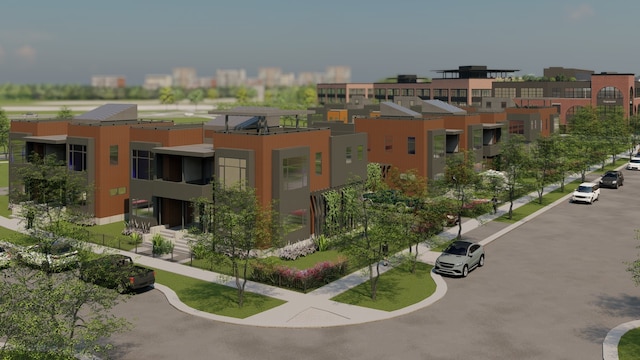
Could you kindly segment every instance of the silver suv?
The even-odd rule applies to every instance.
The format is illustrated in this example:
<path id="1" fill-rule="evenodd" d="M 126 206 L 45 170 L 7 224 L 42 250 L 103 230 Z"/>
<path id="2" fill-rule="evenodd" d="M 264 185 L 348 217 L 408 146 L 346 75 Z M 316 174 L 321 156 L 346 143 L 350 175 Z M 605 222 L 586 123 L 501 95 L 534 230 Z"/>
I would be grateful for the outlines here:
<path id="1" fill-rule="evenodd" d="M 480 244 L 467 241 L 458 240 L 450 244 L 437 259 L 435 264 L 434 271 L 439 274 L 466 277 L 470 271 L 478 267 L 484 266 L 485 254 L 483 246 Z"/>

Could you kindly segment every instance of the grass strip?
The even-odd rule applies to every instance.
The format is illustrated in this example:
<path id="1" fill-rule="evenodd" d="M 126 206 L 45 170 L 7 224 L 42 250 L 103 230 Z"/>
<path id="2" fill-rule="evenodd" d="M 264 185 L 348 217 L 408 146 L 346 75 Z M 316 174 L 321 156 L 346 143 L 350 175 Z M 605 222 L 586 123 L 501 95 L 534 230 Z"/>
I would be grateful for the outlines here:
<path id="1" fill-rule="evenodd" d="M 222 285 L 188 277 L 161 270 L 156 270 L 156 282 L 170 288 L 175 291 L 179 299 L 188 306 L 201 311 L 218 315 L 236 318 L 243 319 L 281 305 L 286 301 L 249 292 L 244 293 L 244 304 L 240 308 L 238 304 L 238 293 L 237 289 Z"/>
<path id="2" fill-rule="evenodd" d="M 332 300 L 343 303 L 386 311 L 395 311 L 417 303 L 431 296 L 435 291 L 436 285 L 430 274 L 432 266 L 425 263 L 419 262 L 416 265 L 416 273 L 411 273 L 411 262 L 405 262 L 399 266 L 389 270 L 380 276 L 377 287 L 377 295 L 375 301 L 371 299 L 371 285 L 369 280 L 332 298 Z"/>

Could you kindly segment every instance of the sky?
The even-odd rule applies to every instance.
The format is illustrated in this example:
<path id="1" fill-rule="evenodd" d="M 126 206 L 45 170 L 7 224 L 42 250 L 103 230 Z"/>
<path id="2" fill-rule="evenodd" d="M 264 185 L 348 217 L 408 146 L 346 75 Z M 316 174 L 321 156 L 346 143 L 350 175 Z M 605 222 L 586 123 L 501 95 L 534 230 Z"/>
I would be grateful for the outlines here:
<path id="1" fill-rule="evenodd" d="M 440 77 L 436 70 L 454 69 L 468 65 L 484 65 L 491 69 L 518 70 L 513 74 L 542 76 L 544 68 L 558 66 L 603 72 L 640 73 L 640 47 L 636 38 L 639 33 L 640 0 L 537 0 L 533 1 L 511 0 L 251 0 L 108 0 L 3 0 L 0 9 L 0 83 L 32 84 L 37 83 L 72 84 L 89 84 L 93 75 L 124 75 L 128 85 L 141 85 L 146 74 L 171 74 L 174 67 L 195 67 L 198 77 L 214 77 L 217 69 L 245 69 L 249 77 L 256 77 L 260 67 L 280 67 L 284 73 L 324 72 L 328 66 L 350 66 L 353 82 L 373 82 L 400 74 L 413 74 L 426 77 Z"/>

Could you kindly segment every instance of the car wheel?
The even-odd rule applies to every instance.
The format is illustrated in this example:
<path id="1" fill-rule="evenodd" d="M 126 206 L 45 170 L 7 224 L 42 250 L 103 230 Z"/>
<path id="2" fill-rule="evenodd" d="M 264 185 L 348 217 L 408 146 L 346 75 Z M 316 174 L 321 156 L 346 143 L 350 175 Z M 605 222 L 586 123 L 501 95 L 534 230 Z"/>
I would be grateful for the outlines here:
<path id="1" fill-rule="evenodd" d="M 485 259 L 484 255 L 481 255 L 480 259 L 479 260 L 478 266 L 480 267 L 484 266 Z"/>
<path id="2" fill-rule="evenodd" d="M 619 187 L 619 186 L 617 183 L 615 186 L 615 189 L 618 189 Z"/>
<path id="3" fill-rule="evenodd" d="M 462 277 L 467 277 L 469 272 L 468 267 L 467 265 L 464 265 L 462 272 Z"/>

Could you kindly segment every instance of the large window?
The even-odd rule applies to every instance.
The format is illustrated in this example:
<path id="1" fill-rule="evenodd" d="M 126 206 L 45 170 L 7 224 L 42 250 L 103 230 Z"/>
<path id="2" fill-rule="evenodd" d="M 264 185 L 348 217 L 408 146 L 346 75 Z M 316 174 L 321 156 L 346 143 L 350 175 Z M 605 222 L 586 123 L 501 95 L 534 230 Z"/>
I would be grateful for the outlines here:
<path id="1" fill-rule="evenodd" d="M 87 161 L 87 149 L 86 145 L 82 145 L 70 144 L 69 147 L 69 169 L 75 171 L 86 171 Z"/>
<path id="2" fill-rule="evenodd" d="M 496 88 L 495 91 L 495 97 L 514 98 L 516 97 L 516 89 L 514 88 Z"/>
<path id="3" fill-rule="evenodd" d="M 521 91 L 521 97 L 530 98 L 539 98 L 543 97 L 543 88 L 522 88 Z"/>
<path id="4" fill-rule="evenodd" d="M 110 165 L 117 165 L 118 163 L 118 145 L 111 145 L 110 148 Z"/>
<path id="5" fill-rule="evenodd" d="M 348 164 L 352 163 L 352 149 L 349 145 L 347 148 L 346 146 L 346 164 Z"/>
<path id="6" fill-rule="evenodd" d="M 434 143 L 434 148 L 433 157 L 436 158 L 442 158 L 445 156 L 446 142 L 446 135 L 442 134 L 440 135 L 434 135 L 433 139 Z"/>
<path id="7" fill-rule="evenodd" d="M 358 145 L 357 148 L 357 160 L 361 161 L 362 160 L 364 159 L 364 146 L 362 145 Z"/>
<path id="8" fill-rule="evenodd" d="M 219 180 L 222 186 L 232 186 L 240 182 L 240 185 L 243 189 L 246 184 L 247 180 L 246 167 L 246 159 L 231 158 L 223 157 L 219 157 Z"/>
<path id="9" fill-rule="evenodd" d="M 149 151 L 141 150 L 137 150 L 133 149 L 132 152 L 132 178 L 135 179 L 152 180 L 153 163 L 153 154 Z"/>
<path id="10" fill-rule="evenodd" d="M 413 155 L 415 154 L 415 137 L 408 137 L 407 140 L 408 154 Z"/>
<path id="11" fill-rule="evenodd" d="M 308 172 L 307 165 L 308 161 L 306 156 L 296 157 L 286 158 L 282 160 L 282 170 L 283 186 L 284 190 L 292 190 L 306 187 L 308 183 Z"/>
<path id="12" fill-rule="evenodd" d="M 622 99 L 623 97 L 621 92 L 618 88 L 610 86 L 602 88 L 599 92 L 598 90 L 597 98 L 600 99 Z"/>
<path id="13" fill-rule="evenodd" d="M 11 150 L 10 159 L 11 163 L 15 164 L 19 164 L 27 162 L 26 155 L 26 141 L 18 139 L 12 139 L 11 142 Z"/>

